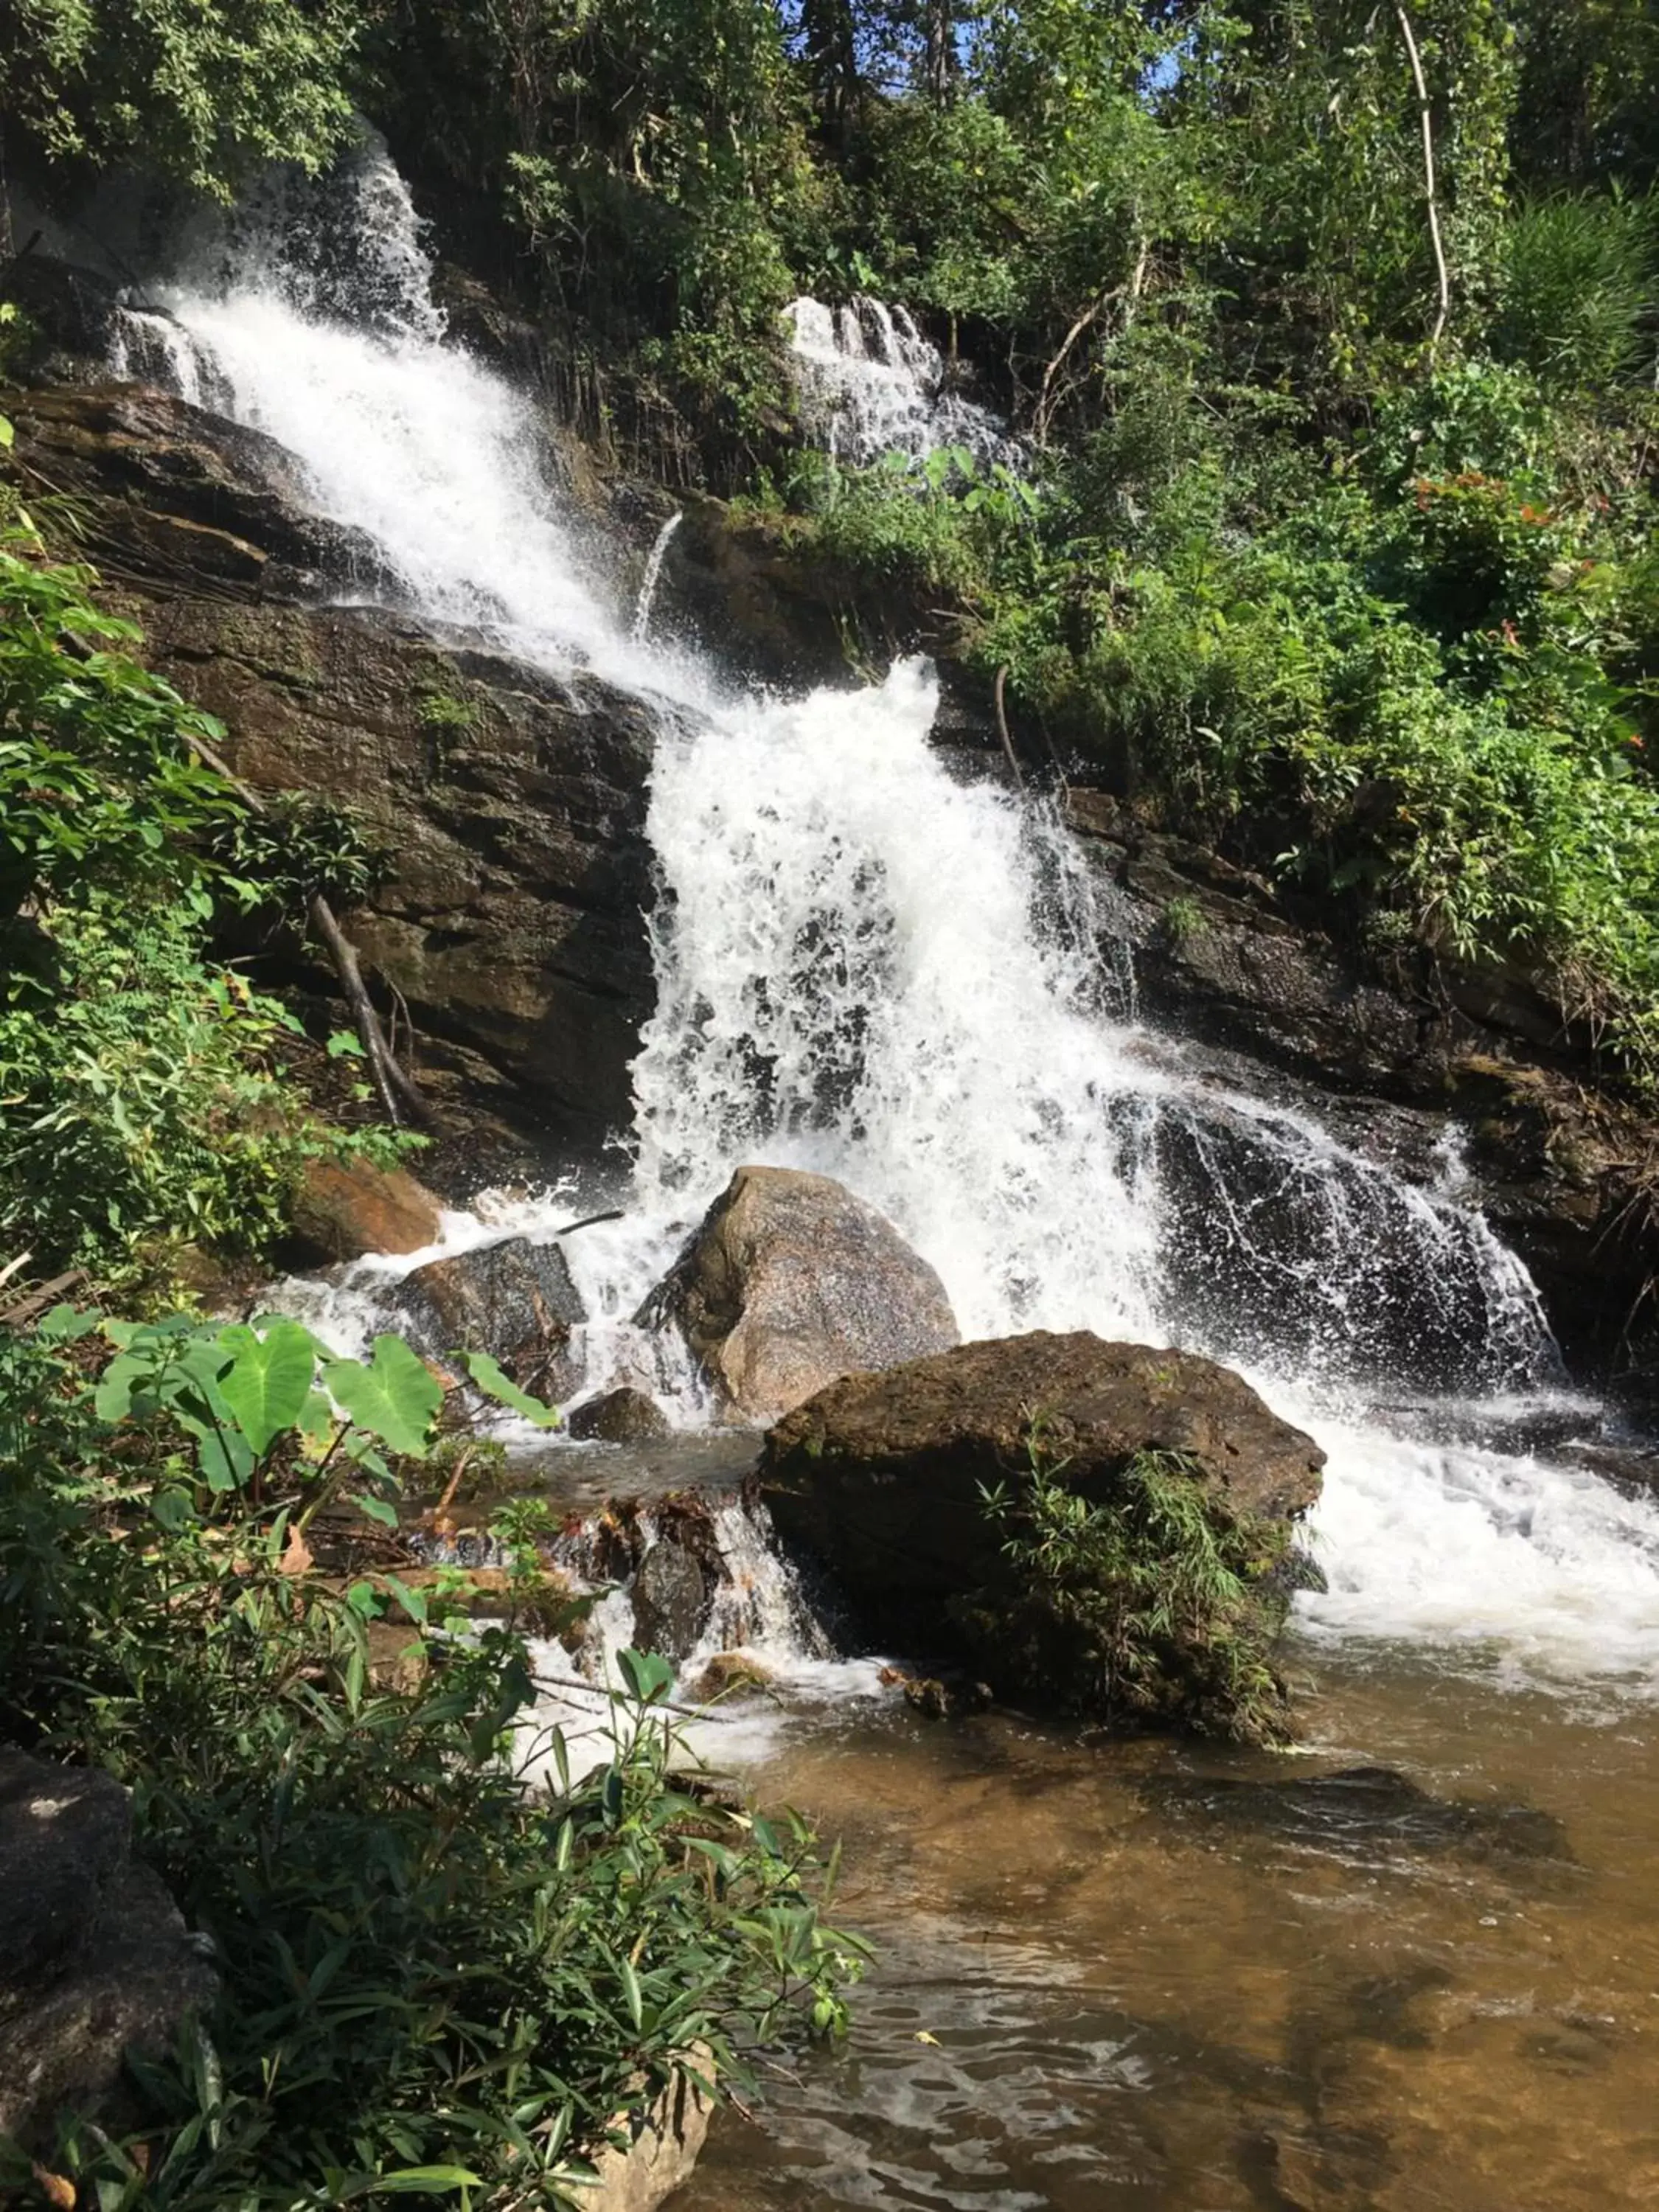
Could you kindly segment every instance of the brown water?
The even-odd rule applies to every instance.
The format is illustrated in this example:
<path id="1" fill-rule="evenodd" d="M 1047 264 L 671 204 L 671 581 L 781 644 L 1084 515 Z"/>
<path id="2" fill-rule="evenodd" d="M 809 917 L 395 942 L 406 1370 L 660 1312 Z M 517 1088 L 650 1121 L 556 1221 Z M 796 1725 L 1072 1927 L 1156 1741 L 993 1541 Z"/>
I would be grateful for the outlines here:
<path id="1" fill-rule="evenodd" d="M 799 1738 L 754 1778 L 761 1795 L 796 1803 L 847 1847 L 838 1917 L 880 1944 L 846 2045 L 769 2079 L 749 2120 L 726 2111 L 675 2212 L 827 2212 L 832 2208 L 962 2208 L 962 2212 L 1576 2212 L 1659 2204 L 1659 1717 L 1647 1706 L 1510 1692 L 1407 1659 L 1367 1663 L 1320 1656 L 1305 1709 L 1308 1753 L 1292 1758 L 1066 1739 L 997 1715 L 933 1724 L 903 1711 Z"/>

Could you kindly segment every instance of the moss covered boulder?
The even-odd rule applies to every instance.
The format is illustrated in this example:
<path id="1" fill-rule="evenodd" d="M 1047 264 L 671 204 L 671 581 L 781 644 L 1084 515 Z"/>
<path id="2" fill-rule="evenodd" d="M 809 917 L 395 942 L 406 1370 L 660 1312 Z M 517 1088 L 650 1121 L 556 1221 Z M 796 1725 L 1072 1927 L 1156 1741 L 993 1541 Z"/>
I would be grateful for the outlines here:
<path id="1" fill-rule="evenodd" d="M 1310 1437 L 1279 1419 L 1239 1376 L 1196 1355 L 1103 1340 L 1083 1331 L 979 1342 L 830 1384 L 769 1432 L 756 1481 L 786 1541 L 829 1569 L 872 1637 L 901 1649 L 970 1659 L 1001 1693 L 1123 1724 L 1169 1726 L 1260 1740 L 1284 1733 L 1284 1697 L 1268 1656 L 1285 1610 L 1284 1568 L 1297 1522 L 1318 1497 L 1324 1455 Z"/>

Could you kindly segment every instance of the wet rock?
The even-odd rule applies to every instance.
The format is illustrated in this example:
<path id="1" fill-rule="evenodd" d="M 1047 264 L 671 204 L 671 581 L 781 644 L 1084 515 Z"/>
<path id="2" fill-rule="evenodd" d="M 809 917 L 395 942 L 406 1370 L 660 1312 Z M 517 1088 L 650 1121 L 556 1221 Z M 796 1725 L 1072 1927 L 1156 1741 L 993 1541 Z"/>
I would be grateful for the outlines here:
<path id="1" fill-rule="evenodd" d="M 640 1561 L 631 1593 L 636 1645 L 678 1663 L 692 1651 L 709 1614 L 713 1594 L 701 1563 L 690 1549 L 677 1542 L 659 1540 L 651 1545 Z"/>
<path id="2" fill-rule="evenodd" d="M 823 1561 L 874 1627 L 895 1638 L 947 1632 L 952 1611 L 968 1594 L 1009 1589 L 1000 1535 L 984 1510 L 981 1487 L 1005 1481 L 1026 1468 L 1034 1418 L 1050 1465 L 1064 1464 L 1066 1486 L 1091 1499 L 1109 1498 L 1125 1463 L 1146 1449 L 1185 1454 L 1233 1513 L 1283 1521 L 1301 1514 L 1317 1498 L 1324 1455 L 1309 1437 L 1278 1419 L 1240 1376 L 1192 1354 L 1105 1342 L 1089 1334 L 1039 1334 L 966 1346 L 878 1374 L 851 1376 L 830 1386 L 775 1425 L 765 1441 L 757 1481 L 781 1533 Z"/>
<path id="3" fill-rule="evenodd" d="M 406 1275 L 397 1287 L 397 1308 L 410 1344 L 427 1358 L 441 1358 L 459 1349 L 489 1352 L 522 1388 L 556 1401 L 580 1385 L 580 1370 L 570 1351 L 571 1331 L 586 1316 L 561 1248 L 516 1236 L 428 1263 Z"/>
<path id="4" fill-rule="evenodd" d="M 886 1368 L 957 1344 L 959 1334 L 940 1280 L 883 1216 L 830 1178 L 784 1169 L 750 1166 L 739 1169 L 641 1317 L 674 1323 L 735 1414 L 757 1423 L 776 1419 L 841 1376 Z"/>
<path id="5" fill-rule="evenodd" d="M 350 1261 L 369 1254 L 407 1254 L 436 1242 L 441 1232 L 440 1200 L 404 1169 L 382 1170 L 363 1158 L 336 1162 L 319 1158 L 309 1163 L 293 1207 L 294 1263 L 305 1267 Z"/>
<path id="6" fill-rule="evenodd" d="M 653 1399 L 636 1389 L 624 1385 L 589 1400 L 571 1412 L 565 1425 L 568 1435 L 578 1441 L 595 1440 L 616 1443 L 636 1443 L 659 1441 L 673 1434 L 672 1423 Z"/>
<path id="7" fill-rule="evenodd" d="M 773 1679 L 770 1670 L 746 1653 L 739 1650 L 719 1653 L 710 1658 L 694 1686 L 694 1695 L 704 1702 L 755 1694 L 769 1689 Z"/>
<path id="8" fill-rule="evenodd" d="M 129 1796 L 111 1777 L 98 1771 L 56 1767 L 17 1750 L 0 1748 L 0 2130 L 31 2146 L 64 2106 L 94 2114 L 106 2106 L 119 2087 L 128 2048 L 154 2053 L 169 2046 L 186 2014 L 212 2003 L 217 1977 L 155 1875 L 131 1859 Z"/>
<path id="9" fill-rule="evenodd" d="M 987 1710 L 994 1699 L 989 1686 L 965 1674 L 950 1672 L 939 1676 L 917 1676 L 891 1666 L 881 1669 L 879 1679 L 884 1686 L 899 1689 L 908 1705 L 928 1719 L 956 1718 Z"/>

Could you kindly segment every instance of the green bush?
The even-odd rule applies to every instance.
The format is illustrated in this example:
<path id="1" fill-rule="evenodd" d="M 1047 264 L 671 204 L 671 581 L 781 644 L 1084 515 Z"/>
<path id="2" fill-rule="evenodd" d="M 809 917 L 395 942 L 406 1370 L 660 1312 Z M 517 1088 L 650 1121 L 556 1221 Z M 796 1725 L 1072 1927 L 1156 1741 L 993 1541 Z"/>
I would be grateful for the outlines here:
<path id="1" fill-rule="evenodd" d="M 527 1607 L 544 1618 L 549 1583 L 519 1530 L 514 1580 L 493 1624 L 372 1565 L 343 1498 L 384 1511 L 403 1457 L 427 1455 L 443 1389 L 397 1339 L 380 1339 L 369 1363 L 330 1360 L 296 1323 L 211 1330 L 180 1319 L 137 1328 L 59 1309 L 32 1336 L 0 1335 L 0 1731 L 111 1769 L 133 1790 L 137 1844 L 213 1946 L 223 1991 L 210 2018 L 189 2023 L 172 2058 L 135 2067 L 143 2122 L 121 2139 L 68 2115 L 53 2145 L 0 2148 L 0 2187 L 62 2176 L 111 2212 L 319 2208 L 381 2194 L 531 2204 L 580 2202 L 580 2176 L 612 2123 L 706 2045 L 725 2077 L 755 2039 L 837 2027 L 860 1948 L 819 1920 L 823 1869 L 804 1829 L 706 1802 L 676 1772 L 665 1662 L 630 1653 L 606 1757 L 586 1779 L 571 1779 L 561 1737 L 529 1727 L 534 1665 L 515 1622 Z M 533 1747 L 556 1778 L 532 1788 L 520 1770 Z M 474 1383 L 494 1389 L 499 1371 L 473 1358 Z"/>
<path id="2" fill-rule="evenodd" d="M 386 1158 L 395 1139 L 370 1133 L 347 1139 L 313 1118 L 283 1069 L 283 1047 L 297 1024 L 212 953 L 216 903 L 301 905 L 318 887 L 358 896 L 372 879 L 376 859 L 338 816 L 301 806 L 256 820 L 192 747 L 222 741 L 222 726 L 191 709 L 131 656 L 140 633 L 94 605 L 89 571 L 49 564 L 27 532 L 0 539 L 0 1251 L 29 1253 L 39 1273 L 81 1266 L 106 1285 L 165 1284 L 187 1243 L 258 1255 L 274 1244 L 306 1159 L 347 1146 Z"/>
<path id="3" fill-rule="evenodd" d="M 1115 1727 L 1175 1728 L 1249 1743 L 1279 1745 L 1290 1736 L 1285 1693 L 1272 1660 L 1286 1600 L 1267 1577 L 1289 1548 L 1287 1524 L 1236 1515 L 1198 1470 L 1178 1455 L 1145 1451 L 1125 1463 L 1110 1498 L 1091 1500 L 1066 1486 L 1064 1466 L 1044 1452 L 1040 1425 L 1033 1429 L 1028 1476 L 986 1493 L 986 1510 L 1005 1534 L 1004 1550 L 1019 1584 L 1019 1595 L 974 1625 L 1004 1674 L 1064 1709 Z"/>

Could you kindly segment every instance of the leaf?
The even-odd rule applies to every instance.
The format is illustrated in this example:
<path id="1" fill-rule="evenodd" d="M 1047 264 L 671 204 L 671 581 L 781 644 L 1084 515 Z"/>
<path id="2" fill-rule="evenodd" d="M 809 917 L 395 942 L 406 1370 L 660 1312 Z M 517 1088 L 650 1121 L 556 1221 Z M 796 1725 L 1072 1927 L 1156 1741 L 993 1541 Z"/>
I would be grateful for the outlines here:
<path id="1" fill-rule="evenodd" d="M 627 1648 L 617 1653 L 617 1663 L 630 1692 L 641 1704 L 650 1704 L 664 1695 L 673 1686 L 674 1671 L 668 1662 L 658 1655 Z"/>
<path id="2" fill-rule="evenodd" d="M 76 2201 L 76 2185 L 71 2179 L 51 2171 L 36 2161 L 31 2168 L 33 2179 L 50 2203 L 62 2212 L 73 2212 Z M 0 440 L 0 444 L 9 444 L 8 436 Z M 10 425 L 4 423 L 3 427 L 9 434 Z"/>
<path id="3" fill-rule="evenodd" d="M 407 1344 L 395 1335 L 376 1337 L 369 1365 L 353 1360 L 335 1362 L 325 1369 L 323 1380 L 329 1393 L 356 1424 L 382 1439 L 393 1451 L 414 1457 L 423 1457 L 428 1447 L 430 1429 L 443 1400 L 442 1388 Z"/>
<path id="4" fill-rule="evenodd" d="M 194 1522 L 197 1518 L 191 1499 L 188 1492 L 174 1486 L 158 1491 L 151 1499 L 150 1510 L 155 1521 L 168 1534 L 177 1536 Z"/>
<path id="5" fill-rule="evenodd" d="M 350 1500 L 367 1518 L 393 1530 L 398 1526 L 398 1517 L 395 1508 L 387 1502 L 363 1493 L 350 1493 Z"/>
<path id="6" fill-rule="evenodd" d="M 927 2030 L 915 2032 L 914 2039 L 919 2043 L 936 2048 L 941 2047 L 938 2037 Z"/>
<path id="7" fill-rule="evenodd" d="M 131 1412 L 133 1397 L 141 1387 L 154 1377 L 154 1367 L 149 1359 L 123 1352 L 111 1361 L 100 1379 L 93 1402 L 99 1419 L 113 1425 L 126 1419 Z"/>
<path id="8" fill-rule="evenodd" d="M 375 2191 L 412 2194 L 428 2190 L 463 2190 L 483 2185 L 479 2176 L 459 2166 L 444 2165 L 404 2168 L 374 2178 L 372 2186 Z"/>
<path id="9" fill-rule="evenodd" d="M 277 1321 L 262 1338 L 244 1324 L 222 1330 L 219 1346 L 234 1352 L 233 1364 L 219 1381 L 219 1389 L 256 1456 L 263 1459 L 277 1437 L 298 1425 L 305 1413 L 312 1387 L 314 1358 L 309 1333 L 291 1322 Z"/>
<path id="10" fill-rule="evenodd" d="M 278 1562 L 278 1571 L 284 1576 L 297 1577 L 310 1571 L 314 1565 L 313 1556 L 297 1523 L 291 1523 L 289 1528 L 283 1550 Z"/>
<path id="11" fill-rule="evenodd" d="M 209 1487 L 218 1493 L 237 1489 L 252 1474 L 255 1463 L 253 1453 L 239 1430 L 234 1427 L 222 1428 L 175 1405 L 173 1413 L 182 1427 L 197 1439 L 198 1463 Z"/>
<path id="12" fill-rule="evenodd" d="M 538 1427 L 549 1430 L 559 1425 L 562 1418 L 558 1411 L 519 1387 L 490 1354 L 481 1352 L 462 1352 L 452 1356 L 464 1367 L 471 1381 L 489 1395 L 532 1421 Z"/>
<path id="13" fill-rule="evenodd" d="M 617 1960 L 617 1968 L 630 2021 L 636 2032 L 642 2028 L 642 1995 L 636 1970 L 629 1960 L 625 1955 Z"/>

